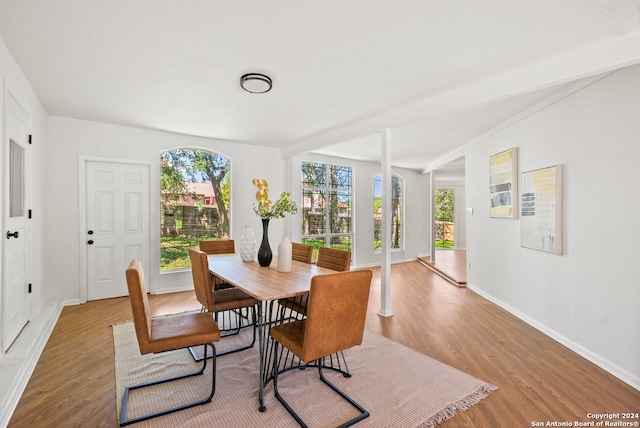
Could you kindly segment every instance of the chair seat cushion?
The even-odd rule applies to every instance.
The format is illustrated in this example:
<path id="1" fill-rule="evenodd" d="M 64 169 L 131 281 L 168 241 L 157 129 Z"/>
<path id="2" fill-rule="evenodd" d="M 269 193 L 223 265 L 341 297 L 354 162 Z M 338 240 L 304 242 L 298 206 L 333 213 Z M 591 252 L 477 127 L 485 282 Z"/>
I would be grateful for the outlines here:
<path id="1" fill-rule="evenodd" d="M 228 289 L 214 290 L 214 296 L 215 306 L 212 311 L 216 312 L 234 309 L 256 305 L 258 303 L 257 300 L 238 288 L 230 288 Z"/>
<path id="2" fill-rule="evenodd" d="M 148 350 L 153 353 L 199 345 L 212 342 L 216 342 L 220 340 L 220 332 L 216 323 L 209 313 L 192 313 L 172 316 L 160 317 L 151 319 L 151 333 L 148 345 Z"/>
<path id="3" fill-rule="evenodd" d="M 302 344 L 303 346 L 303 343 L 306 319 L 304 319 L 283 324 L 272 327 L 270 331 L 270 335 L 283 346 L 287 348 L 305 363 L 309 362 L 304 359 Z"/>

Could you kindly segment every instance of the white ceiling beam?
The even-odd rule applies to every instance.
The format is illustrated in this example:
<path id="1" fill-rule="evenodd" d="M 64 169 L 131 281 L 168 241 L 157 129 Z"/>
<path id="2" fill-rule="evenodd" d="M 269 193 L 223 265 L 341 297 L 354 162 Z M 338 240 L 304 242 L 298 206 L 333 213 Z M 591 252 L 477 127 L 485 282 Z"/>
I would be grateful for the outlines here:
<path id="1" fill-rule="evenodd" d="M 618 37 L 609 39 L 575 50 L 471 84 L 449 90 L 386 112 L 374 115 L 297 140 L 282 149 L 282 154 L 284 158 L 308 152 L 318 148 L 340 143 L 379 132 L 385 128 L 391 128 L 449 111 L 497 101 L 514 96 L 577 80 L 640 63 L 640 32 L 634 32 Z"/>

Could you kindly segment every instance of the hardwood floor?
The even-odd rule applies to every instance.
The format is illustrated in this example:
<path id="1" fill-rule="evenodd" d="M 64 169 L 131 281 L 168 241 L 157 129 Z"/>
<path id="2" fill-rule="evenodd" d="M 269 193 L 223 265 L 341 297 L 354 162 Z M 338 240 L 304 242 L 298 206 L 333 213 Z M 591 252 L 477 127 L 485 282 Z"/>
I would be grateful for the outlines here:
<path id="1" fill-rule="evenodd" d="M 440 425 L 444 427 L 531 427 L 533 421 L 581 421 L 588 422 L 587 413 L 640 412 L 640 393 L 583 358 L 468 289 L 456 287 L 417 262 L 392 265 L 392 298 L 394 316 L 386 318 L 377 315 L 380 298 L 380 270 L 375 268 L 366 327 L 497 386 L 498 390 L 475 406 Z M 114 355 L 111 324 L 131 320 L 128 297 L 92 302 L 78 306 L 65 307 L 12 418 L 8 427 L 109 427 L 116 426 Z M 192 291 L 150 297 L 152 312 L 157 315 L 200 308 Z"/>
<path id="2" fill-rule="evenodd" d="M 467 281 L 466 272 L 466 250 L 442 249 L 435 249 L 436 253 L 435 262 L 431 261 L 429 256 L 423 258 L 419 258 L 425 265 L 451 281 L 454 285 L 461 286 L 466 286 Z"/>

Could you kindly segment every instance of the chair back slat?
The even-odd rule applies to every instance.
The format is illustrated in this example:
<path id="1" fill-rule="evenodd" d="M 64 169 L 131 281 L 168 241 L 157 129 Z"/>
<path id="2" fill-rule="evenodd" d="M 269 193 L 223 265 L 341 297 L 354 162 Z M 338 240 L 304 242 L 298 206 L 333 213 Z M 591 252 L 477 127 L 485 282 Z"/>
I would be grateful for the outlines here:
<path id="1" fill-rule="evenodd" d="M 149 345 L 151 334 L 151 314 L 142 264 L 139 260 L 132 260 L 126 271 L 126 277 L 130 301 L 135 329 L 141 354 L 145 354 L 150 353 Z"/>
<path id="2" fill-rule="evenodd" d="M 299 243 L 292 242 L 292 259 L 302 262 L 310 264 L 312 263 L 313 248 L 312 246 Z"/>
<path id="3" fill-rule="evenodd" d="M 204 252 L 208 254 L 222 254 L 235 253 L 235 249 L 234 240 L 228 239 L 224 239 L 222 240 L 208 240 L 199 242 L 199 249 Z"/>
<path id="4" fill-rule="evenodd" d="M 200 304 L 209 311 L 213 310 L 215 303 L 213 291 L 213 287 L 209 270 L 207 252 L 192 248 L 188 250 L 191 263 L 191 269 L 196 297 Z"/>
<path id="5" fill-rule="evenodd" d="M 331 274 L 319 275 L 312 278 L 308 303 L 301 359 L 307 362 L 362 344 L 372 273 L 369 269 Z"/>
<path id="6" fill-rule="evenodd" d="M 316 265 L 318 266 L 342 272 L 350 270 L 351 256 L 351 252 L 349 251 L 325 247 L 319 247 Z"/>

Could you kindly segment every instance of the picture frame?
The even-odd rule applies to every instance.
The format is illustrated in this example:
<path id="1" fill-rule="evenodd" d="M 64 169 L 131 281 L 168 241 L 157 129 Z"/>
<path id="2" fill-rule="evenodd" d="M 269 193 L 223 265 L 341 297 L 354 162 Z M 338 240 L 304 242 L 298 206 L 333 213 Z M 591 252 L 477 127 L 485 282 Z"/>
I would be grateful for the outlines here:
<path id="1" fill-rule="evenodd" d="M 556 165 L 549 167 L 530 171 L 522 173 L 521 186 L 522 191 L 521 198 L 521 247 L 528 248 L 549 252 L 560 255 L 563 251 L 563 165 Z"/>
<path id="2" fill-rule="evenodd" d="M 516 219 L 518 215 L 518 152 L 517 148 L 512 148 L 489 157 L 489 187 L 490 209 L 490 217 L 495 218 L 509 218 Z"/>

